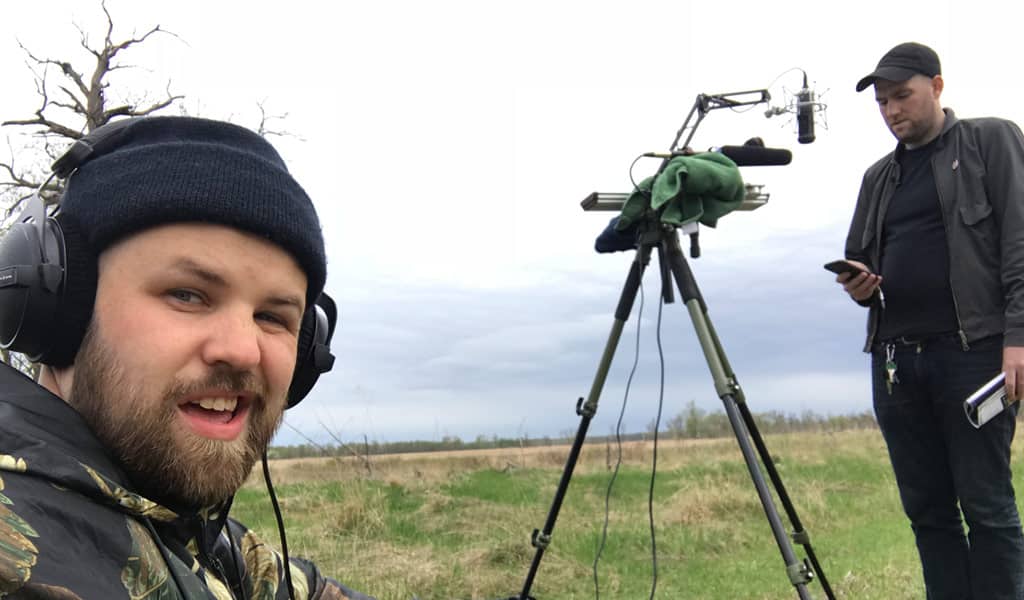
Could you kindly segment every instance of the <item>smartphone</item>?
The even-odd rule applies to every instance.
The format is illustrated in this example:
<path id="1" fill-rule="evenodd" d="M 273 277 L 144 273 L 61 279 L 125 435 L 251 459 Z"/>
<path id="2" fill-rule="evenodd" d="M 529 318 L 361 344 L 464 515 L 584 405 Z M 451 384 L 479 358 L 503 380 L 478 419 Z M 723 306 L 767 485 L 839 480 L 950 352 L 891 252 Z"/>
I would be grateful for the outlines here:
<path id="1" fill-rule="evenodd" d="M 836 274 L 851 273 L 851 279 L 856 276 L 865 271 L 859 267 L 845 260 L 836 260 L 823 265 L 825 269 Z"/>

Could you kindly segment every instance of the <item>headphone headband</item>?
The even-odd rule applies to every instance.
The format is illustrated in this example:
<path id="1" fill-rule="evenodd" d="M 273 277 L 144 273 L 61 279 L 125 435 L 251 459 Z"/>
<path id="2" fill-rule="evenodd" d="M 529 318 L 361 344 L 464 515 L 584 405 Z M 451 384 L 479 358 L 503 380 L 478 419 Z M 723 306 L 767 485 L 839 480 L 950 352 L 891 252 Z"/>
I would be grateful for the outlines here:
<path id="1" fill-rule="evenodd" d="M 129 125 L 135 122 L 132 118 L 119 121 L 112 122 L 98 128 L 74 142 L 71 147 L 60 156 L 52 165 L 52 175 L 65 180 L 77 169 L 94 157 L 111 151 L 122 143 Z"/>

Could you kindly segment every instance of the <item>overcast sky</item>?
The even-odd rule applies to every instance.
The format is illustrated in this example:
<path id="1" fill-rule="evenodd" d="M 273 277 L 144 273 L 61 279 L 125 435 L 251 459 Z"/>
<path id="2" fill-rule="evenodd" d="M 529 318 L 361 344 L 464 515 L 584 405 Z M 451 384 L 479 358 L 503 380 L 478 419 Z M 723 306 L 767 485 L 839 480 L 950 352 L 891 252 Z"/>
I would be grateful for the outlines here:
<path id="1" fill-rule="evenodd" d="M 545 1 L 203 2 L 147 3 L 108 0 L 117 40 L 158 25 L 177 35 L 154 37 L 124 58 L 145 68 L 119 72 L 116 79 L 156 98 L 169 82 L 190 113 L 255 126 L 260 100 L 293 136 L 273 140 L 319 209 L 329 254 L 328 290 L 338 301 L 342 318 L 333 346 L 337 366 L 285 420 L 308 437 L 383 440 L 556 435 L 576 430 L 575 399 L 588 393 L 633 253 L 597 255 L 592 246 L 610 215 L 582 212 L 579 202 L 592 191 L 629 192 L 631 162 L 642 152 L 667 150 L 699 94 L 768 88 L 773 100 L 745 112 L 711 111 L 692 140 L 696 149 L 740 143 L 753 135 L 794 152 L 790 166 L 743 168 L 745 181 L 765 184 L 772 200 L 758 211 L 733 213 L 701 232 L 702 258 L 690 261 L 725 349 L 754 411 L 849 413 L 869 410 L 868 359 L 861 351 L 865 314 L 844 295 L 821 264 L 839 258 L 863 169 L 895 146 L 877 111 L 871 90 L 857 95 L 853 86 L 891 46 L 910 39 L 931 45 L 941 56 L 946 87 L 942 100 L 962 117 L 996 115 L 1024 122 L 1019 57 L 1020 8 L 1011 3 L 910 1 L 825 4 L 810 2 L 567 2 Z M 103 22 L 97 2 L 49 1 L 6 5 L 0 26 L 1 118 L 29 117 L 38 105 L 18 40 L 38 55 L 71 60 L 80 69 L 91 68 L 72 23 L 100 35 Z M 691 400 L 709 412 L 721 407 L 684 305 L 665 305 L 661 333 L 666 362 L 665 416 L 677 415 Z M 657 281 L 653 269 L 647 276 L 639 368 L 625 418 L 626 429 L 639 430 L 654 418 L 658 402 Z M 827 109 L 818 119 L 817 142 L 799 146 L 790 116 L 765 118 L 769 106 L 783 106 L 802 81 L 798 68 L 805 70 Z M 618 351 L 591 432 L 609 434 L 617 418 L 636 341 L 636 307 Z M 652 174 L 659 162 L 647 158 L 632 168 L 636 180 Z M 285 426 L 276 443 L 299 443 L 302 438 Z"/>

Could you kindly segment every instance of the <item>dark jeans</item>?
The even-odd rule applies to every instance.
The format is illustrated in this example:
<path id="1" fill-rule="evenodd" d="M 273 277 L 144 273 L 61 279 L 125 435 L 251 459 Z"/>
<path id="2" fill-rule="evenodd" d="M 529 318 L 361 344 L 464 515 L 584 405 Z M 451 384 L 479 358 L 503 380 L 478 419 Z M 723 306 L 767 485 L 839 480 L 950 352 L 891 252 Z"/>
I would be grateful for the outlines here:
<path id="1" fill-rule="evenodd" d="M 1015 409 L 1005 411 L 977 430 L 966 419 L 962 401 L 1001 370 L 1002 340 L 999 336 L 975 342 L 965 352 L 957 339 L 949 337 L 921 344 L 898 345 L 894 348 L 898 382 L 887 391 L 884 348 L 875 348 L 872 358 L 874 410 L 888 449 L 902 503 L 915 535 L 929 600 L 971 600 L 1024 599 L 1024 541 L 1011 480 L 1010 447 L 1015 428 Z M 961 511 L 967 526 L 966 536 L 961 521 Z"/>

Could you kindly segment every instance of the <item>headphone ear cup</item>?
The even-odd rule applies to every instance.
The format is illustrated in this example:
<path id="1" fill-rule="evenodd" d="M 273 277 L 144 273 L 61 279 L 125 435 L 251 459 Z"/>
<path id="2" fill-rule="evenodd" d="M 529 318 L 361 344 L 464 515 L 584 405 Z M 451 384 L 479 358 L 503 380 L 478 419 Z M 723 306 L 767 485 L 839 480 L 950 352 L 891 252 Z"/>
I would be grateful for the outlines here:
<path id="1" fill-rule="evenodd" d="M 0 280 L 4 273 L 13 272 L 16 285 L 0 286 L 0 346 L 26 355 L 31 361 L 61 367 L 72 364 L 92 315 L 96 284 L 96 259 L 89 250 L 84 237 L 76 225 L 61 215 L 55 218 L 47 217 L 42 228 L 33 224 L 18 222 L 6 234 L 0 247 Z"/>
<path id="2" fill-rule="evenodd" d="M 320 375 L 332 369 L 335 358 L 330 351 L 330 345 L 337 319 L 336 307 L 332 299 L 325 294 L 321 294 L 316 303 L 305 311 L 299 333 L 296 365 L 288 395 L 288 408 L 294 407 L 310 392 Z"/>
<path id="3" fill-rule="evenodd" d="M 41 197 L 33 196 L 20 216 L 3 237 L 0 247 L 0 347 L 25 354 L 28 359 L 34 362 L 41 361 L 48 353 L 54 342 L 54 336 L 57 326 L 55 318 L 58 313 L 65 284 L 65 246 L 60 224 L 47 215 Z"/>
<path id="4" fill-rule="evenodd" d="M 0 292 L 0 346 L 11 351 L 23 353 L 32 361 L 37 361 L 47 348 L 52 318 L 59 303 L 60 279 L 60 264 L 55 272 L 52 267 L 46 269 L 53 275 L 44 277 L 46 225 L 18 221 L 6 233 L 0 246 L 0 278 L 3 282 Z"/>
<path id="5" fill-rule="evenodd" d="M 61 230 L 65 249 L 64 288 L 60 297 L 60 304 L 54 318 L 53 342 L 49 352 L 39 361 L 55 367 L 65 367 L 73 364 L 86 331 L 92 318 L 98 280 L 98 259 L 90 248 L 85 235 L 75 221 L 59 213 L 55 219 Z"/>

